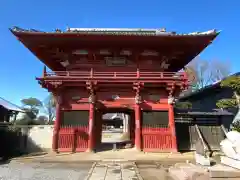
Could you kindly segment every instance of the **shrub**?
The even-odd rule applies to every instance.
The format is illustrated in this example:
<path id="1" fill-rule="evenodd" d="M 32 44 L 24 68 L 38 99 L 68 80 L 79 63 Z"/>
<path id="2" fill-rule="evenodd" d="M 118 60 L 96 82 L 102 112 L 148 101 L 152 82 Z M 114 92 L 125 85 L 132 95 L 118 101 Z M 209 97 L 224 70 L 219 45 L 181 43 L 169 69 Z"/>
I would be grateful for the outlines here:
<path id="1" fill-rule="evenodd" d="M 240 132 L 240 120 L 238 120 L 232 123 L 232 130 L 235 131 Z"/>
<path id="2" fill-rule="evenodd" d="M 17 128 L 13 126 L 1 126 L 0 129 L 0 135 L 1 147 L 3 148 L 0 148 L 0 158 L 1 156 L 4 160 L 9 158 L 15 156 L 22 154 L 23 153 L 19 152 L 19 144 L 21 133 L 18 128 Z"/>

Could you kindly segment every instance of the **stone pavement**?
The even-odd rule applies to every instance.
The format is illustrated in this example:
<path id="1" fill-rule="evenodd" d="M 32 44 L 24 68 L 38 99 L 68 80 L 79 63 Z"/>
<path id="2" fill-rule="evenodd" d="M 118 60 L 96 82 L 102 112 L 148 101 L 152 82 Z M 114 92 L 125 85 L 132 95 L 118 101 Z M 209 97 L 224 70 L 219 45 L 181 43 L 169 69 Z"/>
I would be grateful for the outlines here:
<path id="1" fill-rule="evenodd" d="M 240 179 L 240 178 L 230 178 L 226 176 L 224 177 L 221 173 L 222 169 L 223 171 L 227 168 L 218 166 L 214 168 L 215 174 L 220 172 L 219 176 L 216 178 L 211 178 L 211 173 L 208 172 L 208 168 L 196 165 L 189 163 L 175 163 L 167 161 L 163 162 L 129 162 L 113 161 L 89 163 L 84 162 L 80 163 L 44 163 L 20 162 L 14 161 L 8 164 L 4 164 L 0 165 L 0 180 L 225 180 L 231 180 L 229 179 L 236 180 Z"/>
<path id="2" fill-rule="evenodd" d="M 3 180 L 170 180 L 167 172 L 165 169 L 157 168 L 156 164 L 153 165 L 154 167 L 144 164 L 137 164 L 133 162 L 120 162 L 113 161 L 109 162 L 83 163 L 75 163 L 77 164 L 69 163 L 32 163 L 12 162 L 8 164 L 0 165 L 0 179 Z"/>
<path id="3" fill-rule="evenodd" d="M 86 180 L 140 180 L 142 179 L 138 172 L 137 167 L 136 169 L 135 163 L 125 162 L 118 163 L 116 162 L 97 162 L 90 172 L 88 178 L 87 176 Z"/>
<path id="4" fill-rule="evenodd" d="M 50 153 L 43 155 L 23 157 L 13 159 L 10 164 L 0 165 L 0 180 L 5 179 L 22 179 L 26 180 L 35 179 L 46 179 L 59 180 L 63 179 L 65 180 L 69 179 L 74 180 L 107 180 L 111 179 L 122 180 L 202 180 L 213 179 L 211 178 L 213 174 L 218 175 L 218 179 L 223 177 L 224 167 L 213 168 L 214 172 L 213 171 L 209 173 L 209 169 L 205 167 L 197 165 L 194 165 L 194 153 L 186 153 L 182 154 L 178 153 L 147 153 L 139 152 L 133 149 L 126 149 L 128 150 L 112 151 L 107 151 L 95 153 L 59 153 L 61 154 Z M 223 179 L 230 179 L 226 175 Z M 225 176 L 226 172 L 224 172 Z"/>

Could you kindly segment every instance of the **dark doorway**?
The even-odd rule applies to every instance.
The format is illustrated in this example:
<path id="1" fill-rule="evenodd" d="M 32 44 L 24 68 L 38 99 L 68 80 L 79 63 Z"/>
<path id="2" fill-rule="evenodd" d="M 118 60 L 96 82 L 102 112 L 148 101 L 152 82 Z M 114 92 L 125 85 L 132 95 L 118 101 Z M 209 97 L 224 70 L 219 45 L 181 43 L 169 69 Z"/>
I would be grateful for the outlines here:
<path id="1" fill-rule="evenodd" d="M 97 120 L 98 122 L 97 124 L 98 130 L 96 134 L 97 139 L 96 142 L 96 151 L 115 150 L 121 149 L 124 148 L 130 148 L 134 146 L 134 132 L 135 128 L 133 127 L 135 126 L 134 119 L 135 121 L 134 115 L 134 111 L 130 109 L 126 108 L 108 108 L 104 109 L 101 109 L 101 111 L 98 111 L 98 116 Z"/>

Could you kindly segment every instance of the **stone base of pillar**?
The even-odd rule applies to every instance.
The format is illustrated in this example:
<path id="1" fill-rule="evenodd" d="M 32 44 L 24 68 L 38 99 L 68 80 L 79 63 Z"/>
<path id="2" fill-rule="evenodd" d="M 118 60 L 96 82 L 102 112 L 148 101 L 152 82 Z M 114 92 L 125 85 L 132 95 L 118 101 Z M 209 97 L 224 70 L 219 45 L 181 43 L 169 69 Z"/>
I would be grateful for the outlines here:
<path id="1" fill-rule="evenodd" d="M 53 150 L 48 154 L 54 154 L 52 155 L 56 154 L 58 154 L 61 153 L 57 150 Z"/>
<path id="2" fill-rule="evenodd" d="M 50 152 L 57 153 L 58 153 L 58 150 L 56 149 L 52 149 L 52 151 Z"/>
<path id="3" fill-rule="evenodd" d="M 85 152 L 91 153 L 95 153 L 96 152 L 92 149 L 90 149 L 88 148 Z"/>
<path id="4" fill-rule="evenodd" d="M 174 149 L 171 149 L 171 153 L 179 153 L 177 149 L 176 148 L 172 148 Z"/>
<path id="5" fill-rule="evenodd" d="M 133 149 L 139 152 L 142 152 L 142 150 L 138 148 L 135 146 L 134 145 Z"/>

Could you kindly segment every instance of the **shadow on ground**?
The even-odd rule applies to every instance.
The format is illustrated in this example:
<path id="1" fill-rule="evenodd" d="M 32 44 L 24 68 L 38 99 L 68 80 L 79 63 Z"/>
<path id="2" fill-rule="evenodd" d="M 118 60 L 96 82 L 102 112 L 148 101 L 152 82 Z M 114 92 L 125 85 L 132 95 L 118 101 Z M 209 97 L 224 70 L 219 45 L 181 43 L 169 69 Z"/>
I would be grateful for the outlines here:
<path id="1" fill-rule="evenodd" d="M 41 154 L 41 155 L 45 153 L 43 149 L 42 149 L 32 141 L 26 136 L 22 134 L 22 133 L 19 128 L 14 128 L 6 126 L 1 126 L 0 129 L 0 140 L 1 144 L 0 153 L 0 164 L 8 163 L 12 158 L 14 158 L 22 156 L 30 156 L 28 155 L 34 156 Z M 30 148 L 30 152 L 29 150 Z"/>

